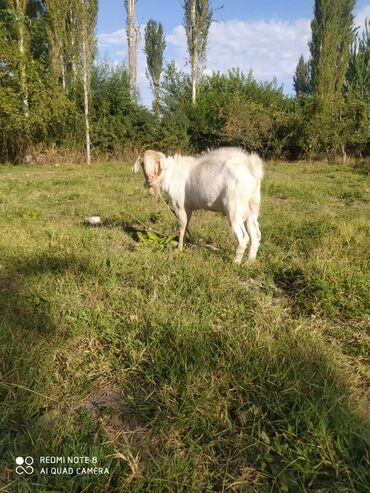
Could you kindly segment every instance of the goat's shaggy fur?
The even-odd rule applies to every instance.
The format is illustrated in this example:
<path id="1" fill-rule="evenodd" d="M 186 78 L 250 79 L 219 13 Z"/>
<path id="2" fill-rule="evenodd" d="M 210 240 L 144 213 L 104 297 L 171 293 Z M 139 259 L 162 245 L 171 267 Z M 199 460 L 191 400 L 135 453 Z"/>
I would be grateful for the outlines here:
<path id="1" fill-rule="evenodd" d="M 257 154 L 250 154 L 238 148 L 222 148 L 205 153 L 198 157 L 176 155 L 172 157 L 167 157 L 163 154 L 155 151 L 146 151 L 143 156 L 139 156 L 133 167 L 133 172 L 138 172 L 141 164 L 146 182 L 152 195 L 157 195 L 160 190 L 164 191 L 168 196 L 180 223 L 179 249 L 183 248 L 184 236 L 193 211 L 200 209 L 219 211 L 225 213 L 238 241 L 238 246 L 234 261 L 240 264 L 249 239 L 251 243 L 248 257 L 250 262 L 255 259 L 260 242 L 261 236 L 258 221 L 260 202 L 260 189 L 263 176 L 263 162 Z"/>

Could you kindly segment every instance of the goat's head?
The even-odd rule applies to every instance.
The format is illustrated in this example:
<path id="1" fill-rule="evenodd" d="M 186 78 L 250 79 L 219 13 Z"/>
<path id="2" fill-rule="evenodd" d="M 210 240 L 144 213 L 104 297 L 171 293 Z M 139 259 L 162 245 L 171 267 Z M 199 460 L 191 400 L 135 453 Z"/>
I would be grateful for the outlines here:
<path id="1" fill-rule="evenodd" d="M 166 158 L 164 154 L 156 151 L 151 150 L 147 150 L 144 154 L 140 155 L 132 167 L 132 171 L 136 173 L 140 171 L 140 166 L 143 170 L 145 181 L 144 186 L 148 188 L 151 195 L 153 196 L 157 196 L 159 192 L 160 186 L 160 176 L 163 169 L 164 169 Z"/>

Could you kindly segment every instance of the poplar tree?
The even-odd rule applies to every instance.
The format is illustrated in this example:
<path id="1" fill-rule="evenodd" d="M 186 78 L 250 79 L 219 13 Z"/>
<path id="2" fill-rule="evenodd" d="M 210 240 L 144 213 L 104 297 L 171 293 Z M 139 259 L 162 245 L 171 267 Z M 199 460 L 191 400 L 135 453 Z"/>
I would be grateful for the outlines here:
<path id="1" fill-rule="evenodd" d="M 310 75 L 310 70 L 309 63 L 305 61 L 303 55 L 301 55 L 296 70 L 295 74 L 293 78 L 293 83 L 295 91 L 297 96 L 302 95 L 306 95 L 310 93 L 311 86 Z"/>
<path id="2" fill-rule="evenodd" d="M 13 0 L 1 0 L 0 5 L 0 144 L 2 149 L 0 160 L 9 160 L 13 162 L 21 162 L 35 143 L 46 142 L 48 138 L 52 134 L 59 122 L 63 121 L 68 109 L 64 99 L 60 95 L 50 76 L 50 64 L 47 56 L 49 47 L 46 31 L 46 14 L 44 1 L 40 0 L 17 1 Z"/>
<path id="3" fill-rule="evenodd" d="M 67 92 L 70 98 L 75 98 L 76 94 L 79 77 L 78 71 L 79 61 L 81 56 L 82 44 L 81 19 L 80 0 L 65 0 L 67 5 L 66 20 L 66 25 L 65 50 L 66 66 Z"/>
<path id="4" fill-rule="evenodd" d="M 159 94 L 160 88 L 160 80 L 163 69 L 163 56 L 166 44 L 163 27 L 163 25 L 151 19 L 148 22 L 145 29 L 145 50 L 147 62 L 147 76 L 150 81 L 153 94 L 153 105 L 154 111 L 158 109 Z"/>
<path id="5" fill-rule="evenodd" d="M 82 41 L 82 77 L 83 81 L 84 103 L 85 130 L 86 142 L 86 161 L 89 166 L 91 162 L 90 126 L 89 117 L 89 103 L 90 95 L 91 73 L 91 68 L 93 60 L 95 48 L 95 35 L 94 30 L 97 17 L 97 0 L 80 0 L 81 39 Z"/>
<path id="6" fill-rule="evenodd" d="M 29 95 L 26 72 L 26 66 L 28 47 L 27 25 L 26 22 L 27 17 L 26 12 L 28 4 L 28 0 L 9 0 L 9 9 L 13 17 L 18 48 L 19 72 L 20 85 L 22 96 L 23 106 L 23 110 L 26 117 L 29 117 Z"/>
<path id="7" fill-rule="evenodd" d="M 348 69 L 346 79 L 346 87 L 354 93 L 361 99 L 370 103 L 370 20 L 366 19 L 365 24 L 365 28 L 360 37 L 357 37 L 352 46 Z"/>
<path id="8" fill-rule="evenodd" d="M 59 0 L 56 4 L 55 0 L 45 0 L 47 29 L 46 27 L 50 72 L 55 81 L 61 84 L 64 92 L 70 99 L 75 100 L 77 84 L 79 77 L 78 70 L 79 62 L 82 61 L 82 36 L 85 24 L 83 18 L 85 10 L 81 8 L 81 0 Z M 92 44 L 94 53 L 94 45 L 95 41 L 93 39 Z"/>
<path id="9" fill-rule="evenodd" d="M 67 31 L 66 26 L 68 5 L 66 0 L 59 0 L 57 4 L 54 0 L 46 0 L 47 31 L 49 50 L 50 69 L 52 75 L 56 81 L 61 83 L 64 92 L 66 92 L 66 45 Z"/>
<path id="10" fill-rule="evenodd" d="M 213 13 L 209 4 L 209 0 L 184 0 L 183 6 L 184 10 L 184 23 L 187 39 L 187 44 L 191 69 L 192 91 L 192 102 L 195 103 L 197 95 L 197 88 L 201 79 L 206 61 L 206 52 L 209 29 L 212 21 Z"/>
<path id="11" fill-rule="evenodd" d="M 125 6 L 127 17 L 126 23 L 127 27 L 126 34 L 127 32 L 128 52 L 128 68 L 130 88 L 130 92 L 131 98 L 136 99 L 137 95 L 137 53 L 138 45 L 140 37 L 140 26 L 136 24 L 135 15 L 135 11 L 137 0 L 125 0 Z"/>
<path id="12" fill-rule="evenodd" d="M 311 24 L 312 32 L 312 41 L 310 42 L 312 77 L 312 87 L 313 93 L 323 100 L 332 100 L 340 96 L 342 92 L 350 54 L 350 48 L 354 35 L 354 26 L 353 9 L 355 4 L 355 0 L 315 0 L 314 13 L 314 18 Z"/>

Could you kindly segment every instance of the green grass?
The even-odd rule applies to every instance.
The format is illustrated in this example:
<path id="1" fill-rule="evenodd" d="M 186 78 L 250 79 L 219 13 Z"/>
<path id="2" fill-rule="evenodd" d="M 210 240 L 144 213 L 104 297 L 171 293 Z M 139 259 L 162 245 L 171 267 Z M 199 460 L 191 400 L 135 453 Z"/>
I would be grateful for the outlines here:
<path id="1" fill-rule="evenodd" d="M 172 247 L 176 224 L 168 209 L 145 194 L 142 177 L 131 174 L 127 165 L 101 164 L 85 167 L 0 167 L 0 484 L 8 492 L 214 492 L 369 492 L 369 421 L 367 416 L 369 375 L 369 270 L 368 259 L 369 213 L 368 177 L 348 167 L 298 163 L 294 164 L 268 163 L 263 188 L 263 204 L 260 221 L 263 238 L 256 265 L 232 265 L 235 243 L 223 215 L 195 212 L 191 226 L 193 242 L 181 255 Z M 98 466 L 109 468 L 109 476 L 40 475 L 39 456 L 97 456 Z M 15 474 L 15 457 L 28 455 L 35 458 L 35 473 L 27 477 Z M 140 221 L 167 235 L 169 240 L 143 236 Z M 85 216 L 101 215 L 103 225 L 93 228 L 84 224 Z"/>

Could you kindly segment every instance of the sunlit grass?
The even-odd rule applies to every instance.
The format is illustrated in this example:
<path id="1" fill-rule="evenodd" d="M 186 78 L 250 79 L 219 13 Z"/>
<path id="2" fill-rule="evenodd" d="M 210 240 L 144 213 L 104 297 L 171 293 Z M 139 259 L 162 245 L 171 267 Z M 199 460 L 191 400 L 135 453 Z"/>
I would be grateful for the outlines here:
<path id="1" fill-rule="evenodd" d="M 90 167 L 0 167 L 0 366 L 1 480 L 9 491 L 118 491 L 283 491 L 361 492 L 367 489 L 369 423 L 366 414 L 366 394 L 369 382 L 368 275 L 369 202 L 367 177 L 347 167 L 312 164 L 268 163 L 263 188 L 263 205 L 261 215 L 262 244 L 256 265 L 232 265 L 235 243 L 223 215 L 195 212 L 191 225 L 193 243 L 180 255 L 169 242 L 146 241 L 140 233 L 144 224 L 165 235 L 176 234 L 176 222 L 167 209 L 147 195 L 142 186 L 142 178 L 131 174 L 128 164 L 97 164 Z M 97 456 L 100 467 L 109 467 L 109 476 L 56 476 L 39 474 L 38 457 L 43 455 L 64 456 Z M 15 456 L 35 457 L 35 473 L 26 479 L 15 474 Z M 101 215 L 102 226 L 86 226 L 85 217 Z"/>

